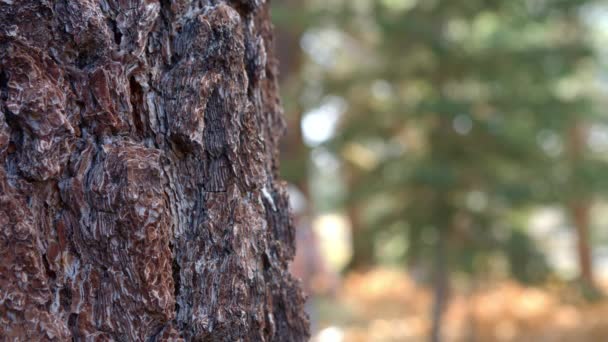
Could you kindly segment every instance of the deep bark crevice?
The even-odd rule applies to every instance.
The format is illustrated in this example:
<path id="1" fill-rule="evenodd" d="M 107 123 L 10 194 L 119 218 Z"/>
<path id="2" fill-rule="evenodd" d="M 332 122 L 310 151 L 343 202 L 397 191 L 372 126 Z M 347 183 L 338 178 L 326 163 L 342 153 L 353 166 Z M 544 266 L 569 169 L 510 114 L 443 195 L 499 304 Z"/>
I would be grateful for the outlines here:
<path id="1" fill-rule="evenodd" d="M 8 85 L 8 76 L 4 69 L 0 69 L 0 91 L 3 91 L 7 89 Z M 5 100 L 5 96 L 2 92 L 2 99 Z"/>
<path id="2" fill-rule="evenodd" d="M 135 77 L 131 76 L 129 79 L 130 101 L 132 106 L 132 117 L 136 135 L 143 136 L 144 134 L 144 123 L 142 119 L 143 103 L 143 90 L 141 86 Z"/>
<path id="3" fill-rule="evenodd" d="M 70 309 L 72 302 L 72 292 L 69 286 L 65 285 L 59 292 L 60 299 L 60 303 L 62 308 L 67 311 Z"/>
<path id="4" fill-rule="evenodd" d="M 120 46 L 122 41 L 122 33 L 118 27 L 115 19 L 108 19 L 108 26 L 113 33 L 113 35 L 114 41 L 117 46 Z"/>
<path id="5" fill-rule="evenodd" d="M 49 263 L 47 259 L 47 255 L 48 254 L 44 253 L 41 258 L 42 260 L 46 275 L 52 281 L 54 281 L 56 278 L 56 273 L 52 270 L 51 269 Z"/>
<path id="6" fill-rule="evenodd" d="M 181 268 L 178 262 L 175 257 L 175 252 L 173 252 L 173 245 L 172 247 L 172 253 L 173 257 L 172 266 L 172 275 L 174 287 L 174 296 L 177 300 L 180 296 L 181 286 L 181 276 L 180 274 Z M 179 302 L 180 301 L 176 300 L 175 305 L 175 313 L 179 312 Z"/>

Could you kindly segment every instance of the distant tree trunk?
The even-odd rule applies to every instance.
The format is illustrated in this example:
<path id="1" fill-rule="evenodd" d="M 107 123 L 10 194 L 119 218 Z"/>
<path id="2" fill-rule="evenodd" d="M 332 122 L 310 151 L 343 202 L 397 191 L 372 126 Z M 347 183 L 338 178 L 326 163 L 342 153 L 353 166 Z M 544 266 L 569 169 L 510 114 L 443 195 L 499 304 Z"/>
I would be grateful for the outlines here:
<path id="1" fill-rule="evenodd" d="M 281 141 L 279 146 L 283 169 L 286 180 L 295 185 L 308 201 L 310 199 L 308 179 L 308 174 L 310 155 L 309 149 L 304 143 L 301 122 L 303 114 L 303 110 L 299 96 L 302 91 L 301 75 L 304 59 L 302 50 L 299 42 L 305 28 L 293 23 L 280 23 L 275 28 L 276 46 L 275 50 L 279 61 L 279 85 L 287 98 L 285 114 L 288 132 Z M 273 5 L 280 9 L 297 15 L 305 10 L 303 0 L 283 0 Z M 311 215 L 314 208 L 309 205 L 305 215 Z"/>
<path id="2" fill-rule="evenodd" d="M 454 209 L 443 199 L 447 198 L 447 194 L 439 191 L 436 195 L 436 202 L 431 206 L 437 209 L 441 216 L 438 217 L 437 224 L 434 228 L 437 236 L 434 246 L 433 293 L 433 304 L 431 310 L 431 328 L 429 341 L 434 342 L 438 342 L 443 341 L 443 335 L 442 331 L 444 314 L 449 304 L 450 299 L 451 281 L 450 261 L 449 259 L 450 239 L 453 236 L 455 221 Z"/>
<path id="3" fill-rule="evenodd" d="M 15 341 L 72 340 L 160 341 L 173 340 L 236 341 L 305 341 L 308 335 L 301 291 L 286 269 L 294 254 L 294 234 L 285 186 L 278 178 L 277 145 L 284 128 L 279 104 L 267 3 L 262 0 L 104 0 L 1 0 L 0 5 L 0 311 L 0 339 Z"/>
<path id="4" fill-rule="evenodd" d="M 439 229 L 438 238 L 435 249 L 435 271 L 433 285 L 433 305 L 431 315 L 431 325 L 430 342 L 438 342 L 442 341 L 442 333 L 443 315 L 449 300 L 449 272 L 446 247 L 447 249 L 447 236 L 448 232 L 444 229 Z"/>
<path id="5" fill-rule="evenodd" d="M 584 194 L 576 193 L 575 200 L 568 204 L 572 223 L 574 225 L 577 241 L 577 249 L 580 278 L 587 285 L 591 287 L 595 286 L 593 271 L 592 250 L 590 243 L 590 214 L 591 202 Z M 585 141 L 587 133 L 587 129 L 583 123 L 577 121 L 570 129 L 568 133 L 568 148 L 570 164 L 573 169 L 580 163 L 585 151 Z"/>
<path id="6" fill-rule="evenodd" d="M 594 279 L 592 265 L 592 260 L 589 228 L 590 208 L 589 204 L 581 202 L 571 204 L 570 211 L 572 216 L 577 238 L 577 248 L 578 258 L 580 277 L 587 285 L 594 286 Z"/>
<path id="7" fill-rule="evenodd" d="M 352 203 L 347 206 L 347 213 L 350 223 L 352 231 L 353 251 L 352 257 L 347 267 L 349 270 L 362 271 L 370 270 L 374 263 L 374 241 L 373 237 L 362 221 L 362 210 L 360 206 L 354 203 Z"/>

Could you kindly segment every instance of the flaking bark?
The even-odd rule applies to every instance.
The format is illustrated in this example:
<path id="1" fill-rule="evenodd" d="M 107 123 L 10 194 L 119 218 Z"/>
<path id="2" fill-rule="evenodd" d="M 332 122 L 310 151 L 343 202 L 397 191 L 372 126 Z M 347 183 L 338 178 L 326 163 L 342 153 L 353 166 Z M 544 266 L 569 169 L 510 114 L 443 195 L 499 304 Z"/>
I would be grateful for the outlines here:
<path id="1" fill-rule="evenodd" d="M 286 269 L 294 254 L 294 233 L 284 184 L 278 179 L 277 142 L 284 129 L 276 86 L 276 65 L 271 53 L 272 37 L 265 0 L 160 0 L 0 0 L 0 339 L 21 341 L 68 340 L 164 341 L 169 340 L 248 341 L 302 341 L 308 338 L 302 293 Z"/>

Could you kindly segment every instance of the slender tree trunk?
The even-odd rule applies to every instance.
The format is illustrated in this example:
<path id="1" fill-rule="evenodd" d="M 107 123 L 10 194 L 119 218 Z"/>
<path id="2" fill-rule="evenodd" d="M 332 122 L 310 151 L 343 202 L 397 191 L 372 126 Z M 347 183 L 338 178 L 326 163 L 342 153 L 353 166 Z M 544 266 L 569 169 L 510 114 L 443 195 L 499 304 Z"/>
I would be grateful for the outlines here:
<path id="1" fill-rule="evenodd" d="M 431 316 L 431 327 L 430 342 L 438 342 L 442 341 L 442 331 L 443 315 L 449 299 L 449 275 L 448 262 L 446 253 L 447 243 L 447 231 L 440 229 L 435 251 L 435 275 L 433 293 L 434 291 L 434 301 Z"/>
<path id="2" fill-rule="evenodd" d="M 474 273 L 470 279 L 470 283 L 467 295 L 467 298 L 469 302 L 466 312 L 467 325 L 466 328 L 466 333 L 464 341 L 469 342 L 476 342 L 478 339 L 478 324 L 476 315 L 475 311 L 474 300 L 474 296 L 478 289 L 477 284 L 478 280 Z"/>
<path id="3" fill-rule="evenodd" d="M 580 277 L 587 285 L 594 286 L 594 279 L 592 265 L 592 261 L 589 228 L 590 207 L 587 203 L 579 202 L 572 205 L 570 209 L 576 231 L 577 241 L 577 248 Z"/>
<path id="4" fill-rule="evenodd" d="M 304 144 L 301 121 L 304 112 L 299 99 L 302 89 L 301 75 L 304 59 L 302 50 L 300 46 L 300 40 L 305 28 L 291 23 L 279 23 L 275 28 L 276 46 L 276 53 L 279 60 L 279 83 L 290 105 L 286 105 L 285 113 L 287 133 L 281 141 L 279 148 L 283 167 L 282 170 L 287 172 L 283 174 L 287 181 L 295 185 L 310 204 L 309 181 L 309 148 Z M 281 10 L 290 12 L 297 15 L 306 10 L 303 0 L 283 0 L 273 5 Z M 306 215 L 312 215 L 313 206 L 309 206 Z"/>
<path id="5" fill-rule="evenodd" d="M 570 215 L 575 229 L 577 241 L 577 249 L 580 278 L 585 284 L 591 287 L 595 286 L 593 271 L 593 265 L 589 230 L 591 201 L 583 194 L 577 193 L 574 201 L 569 204 Z M 585 152 L 585 141 L 587 134 L 587 129 L 583 123 L 577 121 L 570 129 L 568 133 L 568 147 L 569 157 L 572 169 L 575 169 L 580 162 Z"/>
<path id="6" fill-rule="evenodd" d="M 284 184 L 278 179 L 277 143 L 284 129 L 277 93 L 271 29 L 265 0 L 0 0 L 0 256 L 0 339 L 21 341 L 70 340 L 160 341 L 173 340 L 238 341 L 304 341 L 308 336 L 301 291 L 286 269 L 294 253 L 294 233 Z"/>
<path id="7" fill-rule="evenodd" d="M 374 264 L 374 240 L 368 229 L 366 229 L 365 224 L 362 220 L 362 211 L 361 206 L 355 203 L 352 203 L 347 206 L 347 212 L 351 227 L 353 246 L 353 252 L 352 257 L 347 267 L 348 270 L 361 271 L 368 271 Z"/>

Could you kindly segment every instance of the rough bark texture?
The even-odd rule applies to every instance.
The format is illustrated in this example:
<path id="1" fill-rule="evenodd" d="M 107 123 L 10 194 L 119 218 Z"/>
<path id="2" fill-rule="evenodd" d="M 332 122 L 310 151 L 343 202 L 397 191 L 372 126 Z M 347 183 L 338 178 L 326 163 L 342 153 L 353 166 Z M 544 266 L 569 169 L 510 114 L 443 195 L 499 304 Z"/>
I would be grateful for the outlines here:
<path id="1" fill-rule="evenodd" d="M 276 147 L 284 126 L 277 97 L 275 63 L 271 53 L 272 39 L 266 1 L 262 0 L 0 0 L 0 340 L 23 341 L 61 340 L 130 341 L 198 340 L 221 341 L 298 341 L 307 339 L 307 320 L 303 313 L 303 299 L 297 283 L 288 275 L 287 267 L 294 254 L 294 233 L 284 184 L 278 180 Z"/>

